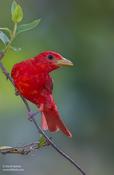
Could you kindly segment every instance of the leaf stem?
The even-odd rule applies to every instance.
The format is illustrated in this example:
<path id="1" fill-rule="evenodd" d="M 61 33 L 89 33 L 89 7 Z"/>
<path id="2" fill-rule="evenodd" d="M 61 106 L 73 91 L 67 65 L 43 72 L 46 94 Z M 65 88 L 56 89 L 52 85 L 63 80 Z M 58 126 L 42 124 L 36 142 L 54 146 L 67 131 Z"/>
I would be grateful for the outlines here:
<path id="1" fill-rule="evenodd" d="M 16 24 L 15 22 L 14 27 L 11 40 L 13 41 L 14 37 L 15 39 L 17 27 L 17 22 Z"/>
<path id="2" fill-rule="evenodd" d="M 6 53 L 8 51 L 14 39 L 15 39 L 17 27 L 17 23 L 15 23 L 14 26 L 13 31 L 10 36 L 10 40 L 6 47 L 5 46 L 4 53 Z"/>

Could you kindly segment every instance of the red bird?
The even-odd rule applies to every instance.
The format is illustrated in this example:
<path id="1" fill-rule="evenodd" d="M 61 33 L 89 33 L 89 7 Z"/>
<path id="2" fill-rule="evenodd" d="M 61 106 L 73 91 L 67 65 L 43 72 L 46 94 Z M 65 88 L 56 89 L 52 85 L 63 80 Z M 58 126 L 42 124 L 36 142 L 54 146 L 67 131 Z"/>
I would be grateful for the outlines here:
<path id="1" fill-rule="evenodd" d="M 14 81 L 15 86 L 22 96 L 36 105 L 40 111 L 42 115 L 42 120 L 41 125 L 43 130 L 45 130 L 49 129 L 49 131 L 54 132 L 60 130 L 68 137 L 72 137 L 72 135 L 70 131 L 66 128 L 63 122 L 60 117 L 58 110 L 53 98 L 52 94 L 53 84 L 52 79 L 49 74 L 52 71 L 59 68 L 61 66 L 72 66 L 73 64 L 72 62 L 66 59 L 61 55 L 53 51 L 46 51 L 34 57 L 26 60 L 19 63 L 15 64 L 12 70 L 11 75 Z"/>

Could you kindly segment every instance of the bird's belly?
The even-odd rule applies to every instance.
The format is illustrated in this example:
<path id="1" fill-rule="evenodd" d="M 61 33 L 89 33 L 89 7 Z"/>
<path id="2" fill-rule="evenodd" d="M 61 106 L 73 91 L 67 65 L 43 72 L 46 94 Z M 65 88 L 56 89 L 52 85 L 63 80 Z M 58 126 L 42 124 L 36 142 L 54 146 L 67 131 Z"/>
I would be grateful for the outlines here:
<path id="1" fill-rule="evenodd" d="M 37 104 L 39 100 L 38 100 L 40 95 L 42 92 L 43 85 L 41 81 L 40 81 L 36 83 L 34 79 L 29 77 L 30 76 L 21 76 L 23 77 L 19 77 L 19 79 L 15 81 L 14 82 L 16 87 L 23 96 L 28 100 L 36 104 Z"/>

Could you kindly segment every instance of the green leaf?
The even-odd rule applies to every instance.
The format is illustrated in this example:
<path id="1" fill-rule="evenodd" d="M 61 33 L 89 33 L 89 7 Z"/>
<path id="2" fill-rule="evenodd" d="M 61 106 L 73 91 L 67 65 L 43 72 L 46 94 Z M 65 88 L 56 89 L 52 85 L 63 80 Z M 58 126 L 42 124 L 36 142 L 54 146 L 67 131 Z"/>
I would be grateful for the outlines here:
<path id="1" fill-rule="evenodd" d="M 38 148 L 39 146 L 40 148 L 46 145 L 47 142 L 45 137 L 42 135 L 39 140 Z"/>
<path id="2" fill-rule="evenodd" d="M 8 42 L 9 44 L 9 40 L 10 41 L 8 37 L 4 32 L 0 31 L 0 40 L 6 45 Z"/>
<path id="3" fill-rule="evenodd" d="M 11 11 L 12 17 L 14 13 L 17 5 L 17 2 L 14 0 L 13 1 L 11 7 Z"/>
<path id="4" fill-rule="evenodd" d="M 41 20 L 42 19 L 40 19 L 36 20 L 35 20 L 30 23 L 26 24 L 19 25 L 17 28 L 17 34 L 19 34 L 26 31 L 30 30 L 36 27 L 36 25 L 37 27 Z"/>
<path id="5" fill-rule="evenodd" d="M 2 27 L 4 28 L 0 28 L 0 30 L 7 31 L 5 32 L 9 33 L 10 37 L 11 35 L 11 30 L 7 27 Z"/>
<path id="6" fill-rule="evenodd" d="M 1 28 L 0 29 L 1 30 L 2 30 L 10 32 L 12 31 L 7 27 L 3 27 Z"/>
<path id="7" fill-rule="evenodd" d="M 12 6 L 11 10 L 12 16 L 12 20 L 14 23 L 18 23 L 22 21 L 23 17 L 23 11 L 21 7 L 21 6 L 16 3 L 13 5 Z M 14 0 L 14 2 L 15 2 L 15 1 Z"/>

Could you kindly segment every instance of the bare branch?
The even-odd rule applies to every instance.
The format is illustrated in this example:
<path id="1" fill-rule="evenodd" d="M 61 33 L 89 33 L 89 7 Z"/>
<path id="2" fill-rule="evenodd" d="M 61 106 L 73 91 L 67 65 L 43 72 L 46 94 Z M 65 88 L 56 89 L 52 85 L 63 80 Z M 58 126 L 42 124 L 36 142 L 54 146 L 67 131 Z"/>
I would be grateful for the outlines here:
<path id="1" fill-rule="evenodd" d="M 61 155 L 66 159 L 79 170 L 82 175 L 86 175 L 86 174 L 82 169 L 72 158 L 59 148 L 56 145 L 45 133 L 40 127 L 37 123 L 34 117 L 33 118 L 33 114 L 34 114 L 34 116 L 38 114 L 36 113 L 33 113 L 32 111 L 26 99 L 19 93 L 19 95 L 26 107 L 27 111 L 29 115 L 29 117 L 31 117 L 31 120 L 34 124 L 35 125 L 38 132 L 39 133 L 41 133 L 45 138 L 48 144 L 49 144 Z M 10 75 L 6 69 L 3 65 L 2 62 L 0 62 L 0 67 L 2 71 L 6 77 L 6 78 L 10 80 L 10 81 L 14 87 L 15 89 L 15 86 L 12 79 Z M 2 59 L 4 56 L 4 52 L 1 52 L 0 55 L 0 60 L 2 60 Z M 14 152 L 16 151 L 14 150 L 13 150 Z M 31 116 L 30 115 L 31 113 Z"/>
<path id="2" fill-rule="evenodd" d="M 31 153 L 36 150 L 37 150 L 46 146 L 49 146 L 49 143 L 46 142 L 41 145 L 40 142 L 33 142 L 33 143 L 26 145 L 18 147 L 14 147 L 4 146 L 0 147 L 0 153 L 5 154 L 18 154 L 25 155 Z"/>

